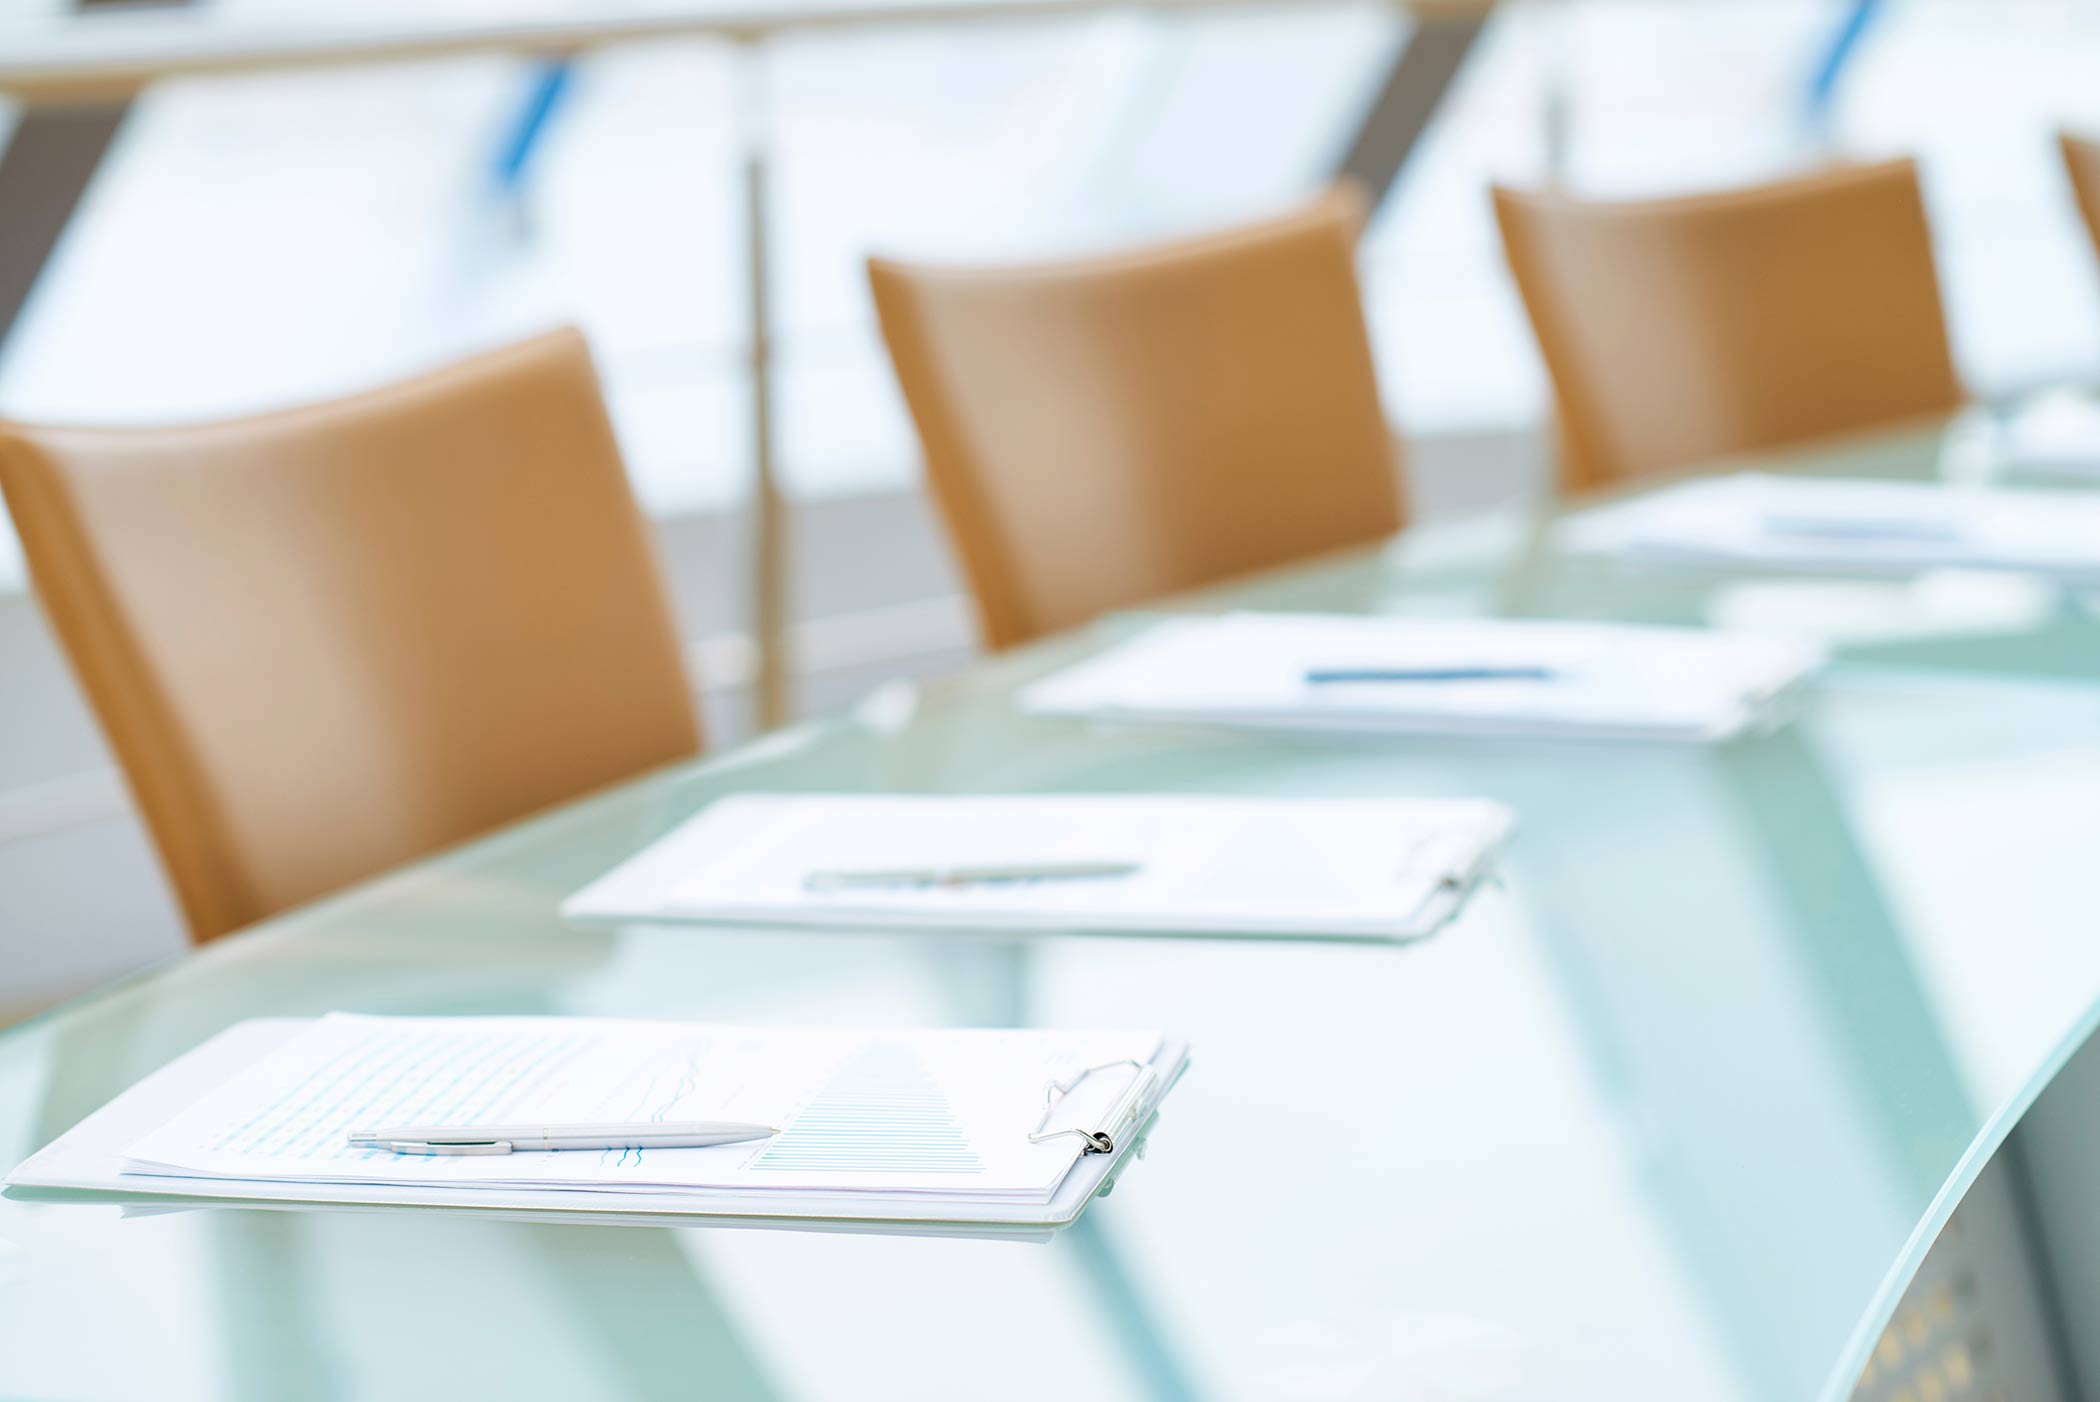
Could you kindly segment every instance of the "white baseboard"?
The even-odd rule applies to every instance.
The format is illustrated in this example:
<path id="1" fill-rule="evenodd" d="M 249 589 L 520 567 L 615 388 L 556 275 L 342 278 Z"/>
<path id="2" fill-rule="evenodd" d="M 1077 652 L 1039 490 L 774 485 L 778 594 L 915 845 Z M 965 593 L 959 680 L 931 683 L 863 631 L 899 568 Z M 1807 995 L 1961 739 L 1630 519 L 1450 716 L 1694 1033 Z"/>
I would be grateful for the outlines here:
<path id="1" fill-rule="evenodd" d="M 130 800 L 120 774 L 112 768 L 80 773 L 0 792 L 0 845 L 80 826 L 122 818 L 130 812 Z"/>

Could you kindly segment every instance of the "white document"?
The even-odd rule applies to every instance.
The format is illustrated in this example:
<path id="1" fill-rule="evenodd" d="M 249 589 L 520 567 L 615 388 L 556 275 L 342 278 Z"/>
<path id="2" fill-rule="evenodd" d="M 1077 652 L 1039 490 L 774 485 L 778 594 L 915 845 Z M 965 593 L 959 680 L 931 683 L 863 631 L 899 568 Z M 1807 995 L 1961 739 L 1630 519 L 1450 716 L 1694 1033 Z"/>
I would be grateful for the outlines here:
<path id="1" fill-rule="evenodd" d="M 771 1029 L 575 1018 L 381 1018 L 338 1014 L 305 1024 L 243 1023 L 156 1076 L 23 1165 L 8 1181 L 29 1186 L 98 1188 L 158 1194 L 481 1205 L 863 1218 L 1053 1221 L 1075 1214 L 1105 1172 L 1086 1154 L 1085 1193 L 1073 1202 L 1069 1181 L 1083 1158 L 1076 1136 L 1031 1143 L 1051 1080 L 1126 1058 L 1143 1064 L 1085 1078 L 1060 1105 L 1050 1127 L 1101 1128 L 1124 1140 L 1145 1121 L 1185 1062 L 1186 1048 L 1147 1031 Z M 734 1118 L 781 1125 L 774 1139 L 706 1148 L 541 1152 L 481 1157 L 428 1157 L 349 1147 L 347 1133 L 388 1123 L 601 1121 Z M 212 1066 L 220 1075 L 182 1074 L 186 1063 Z M 232 1060 L 225 1046 L 269 1049 Z"/>
<path id="2" fill-rule="evenodd" d="M 1189 722 L 1313 732 L 1565 736 L 1720 740 L 1776 716 L 1774 703 L 1824 660 L 1820 646 L 1803 641 L 1686 629 L 1528 620 L 1464 620 L 1266 613 L 1166 619 L 1134 638 L 1023 691 L 1020 704 L 1032 712 L 1108 719 Z"/>
<path id="3" fill-rule="evenodd" d="M 1745 566 L 1878 576 L 1904 576 L 1939 567 L 2021 572 L 2076 582 L 2100 581 L 2100 493 L 2067 490 L 1982 488 L 1938 484 L 1738 474 L 1685 483 L 1587 514 L 1562 527 L 1562 541 L 1577 551 L 1614 555 L 1640 563 Z"/>
<path id="4" fill-rule="evenodd" d="M 1265 799 L 1139 795 L 940 796 L 751 794 L 724 798 L 564 904 L 564 914 L 579 921 L 680 920 L 807 925 L 1407 938 L 1431 933 L 1461 904 L 1508 830 L 1511 815 L 1499 804 L 1473 800 Z M 1134 868 L 1112 877 L 826 889 L 822 878 L 836 873 L 1010 869 L 1065 862 Z"/>

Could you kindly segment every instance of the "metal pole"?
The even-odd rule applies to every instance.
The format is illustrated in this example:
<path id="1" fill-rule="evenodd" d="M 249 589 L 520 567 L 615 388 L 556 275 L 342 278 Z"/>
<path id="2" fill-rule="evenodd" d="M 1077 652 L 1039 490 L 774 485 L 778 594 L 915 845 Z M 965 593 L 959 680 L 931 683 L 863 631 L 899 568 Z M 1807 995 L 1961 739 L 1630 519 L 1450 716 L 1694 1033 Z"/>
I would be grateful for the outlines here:
<path id="1" fill-rule="evenodd" d="M 1574 109 L 1572 58 L 1574 47 L 1572 28 L 1574 22 L 1565 2 L 1538 12 L 1543 76 L 1540 115 L 1545 184 L 1566 185 L 1573 169 Z"/>
<path id="2" fill-rule="evenodd" d="M 1386 76 L 1340 162 L 1336 175 L 1363 185 L 1374 209 L 1383 202 L 1446 96 L 1464 62 L 1487 23 L 1487 7 L 1424 11 L 1414 17 L 1412 30 L 1393 55 Z"/>
<path id="3" fill-rule="evenodd" d="M 786 505 L 778 477 L 772 395 L 772 357 L 767 224 L 770 140 L 763 46 L 753 38 L 742 45 L 738 55 L 743 99 L 743 140 L 752 471 L 746 556 L 749 630 L 754 650 L 751 715 L 755 732 L 785 725 L 793 709 L 792 668 L 787 635 L 790 614 Z"/>
<path id="4" fill-rule="evenodd" d="M 30 108 L 22 113 L 10 139 L 0 139 L 0 348 L 4 343 L 131 107 L 129 98 L 110 102 Z M 117 0 L 75 0 L 79 11 L 109 10 Z M 166 7 L 185 5 L 190 0 L 159 0 Z"/>

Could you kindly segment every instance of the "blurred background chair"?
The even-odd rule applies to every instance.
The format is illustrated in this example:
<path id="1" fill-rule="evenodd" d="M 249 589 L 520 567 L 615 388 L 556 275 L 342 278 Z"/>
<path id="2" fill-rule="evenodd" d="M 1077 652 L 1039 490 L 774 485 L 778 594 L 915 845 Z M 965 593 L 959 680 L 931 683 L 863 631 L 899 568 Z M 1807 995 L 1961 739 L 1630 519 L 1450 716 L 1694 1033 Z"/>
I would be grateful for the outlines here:
<path id="1" fill-rule="evenodd" d="M 2100 249 L 2100 141 L 2060 131 L 2057 136 L 2058 148 L 2080 218 L 2096 249 Z"/>
<path id="2" fill-rule="evenodd" d="M 869 265 L 879 319 L 923 448 L 933 495 L 958 553 L 988 646 L 1005 647 L 1086 622 L 1102 612 L 1393 534 L 1402 521 L 1396 450 L 1380 402 L 1353 261 L 1363 202 L 1345 185 L 1295 214 L 1228 233 L 1092 260 L 1027 268 L 935 270 L 875 259 Z"/>
<path id="3" fill-rule="evenodd" d="M 0 429 L 0 479 L 41 600 L 118 757 L 178 895 L 193 939 L 207 939 L 568 798 L 697 752 L 700 738 L 673 620 L 580 334 L 550 334 L 371 394 L 294 411 L 212 425 L 148 430 Z"/>
<path id="4" fill-rule="evenodd" d="M 1736 192 L 1655 201 L 1597 202 L 1495 186 L 1493 198 L 1504 247 L 1553 384 L 1558 418 L 1561 486 L 1577 490 L 1689 467 L 1726 456 L 1951 411 L 1964 398 L 1950 354 L 1927 224 L 1914 165 L 1906 160 L 1841 169 Z"/>

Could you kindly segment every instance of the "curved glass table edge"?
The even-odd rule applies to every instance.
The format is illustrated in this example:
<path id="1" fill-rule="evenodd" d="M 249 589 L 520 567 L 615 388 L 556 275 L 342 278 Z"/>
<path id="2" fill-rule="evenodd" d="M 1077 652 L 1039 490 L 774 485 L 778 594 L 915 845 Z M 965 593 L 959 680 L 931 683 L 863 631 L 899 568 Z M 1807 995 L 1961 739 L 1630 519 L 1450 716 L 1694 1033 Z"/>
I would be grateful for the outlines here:
<path id="1" fill-rule="evenodd" d="M 1819 1396 L 1820 1402 L 1847 1402 L 1877 1343 L 1918 1270 L 1969 1191 L 2037 1101 L 2078 1052 L 2100 1032 L 2100 1001 L 2096 1001 L 2067 1033 L 2027 1081 L 1991 1115 L 1935 1195 L 1861 1315 Z"/>

